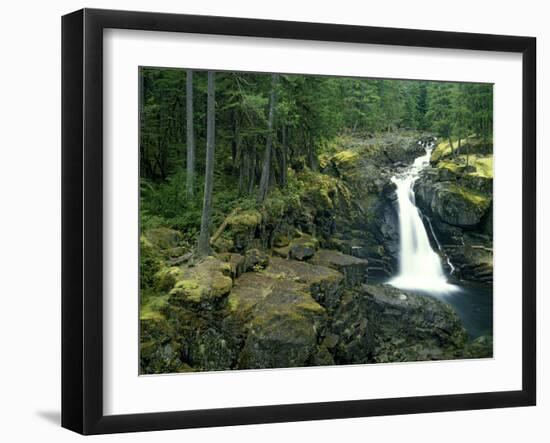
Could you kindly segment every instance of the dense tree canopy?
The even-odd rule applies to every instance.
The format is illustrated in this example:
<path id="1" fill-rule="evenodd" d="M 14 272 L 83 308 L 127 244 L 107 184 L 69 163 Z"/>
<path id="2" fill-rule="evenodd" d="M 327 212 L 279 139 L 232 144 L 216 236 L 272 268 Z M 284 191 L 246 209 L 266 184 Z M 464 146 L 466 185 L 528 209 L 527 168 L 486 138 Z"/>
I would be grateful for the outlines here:
<path id="1" fill-rule="evenodd" d="M 231 72 L 217 72 L 215 90 L 215 145 L 212 221 L 217 223 L 230 206 L 262 204 L 271 190 L 287 187 L 289 172 L 318 169 L 318 157 L 337 135 L 345 133 L 368 136 L 399 130 L 427 131 L 448 139 L 452 147 L 460 148 L 460 140 L 474 134 L 485 139 L 492 137 L 492 85 L 459 83 L 328 77 L 308 75 L 279 75 Z M 196 236 L 200 223 L 204 185 L 207 131 L 207 72 L 176 69 L 142 68 L 140 72 L 141 85 L 140 168 L 142 199 L 142 222 L 154 223 L 156 218 L 162 218 Z"/>

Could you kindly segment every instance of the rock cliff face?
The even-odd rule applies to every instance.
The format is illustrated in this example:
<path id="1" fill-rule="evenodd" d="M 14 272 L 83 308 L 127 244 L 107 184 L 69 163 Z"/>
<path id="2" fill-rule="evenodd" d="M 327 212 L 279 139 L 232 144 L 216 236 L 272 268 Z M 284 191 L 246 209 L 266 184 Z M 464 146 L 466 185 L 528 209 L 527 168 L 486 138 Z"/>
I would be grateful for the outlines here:
<path id="1" fill-rule="evenodd" d="M 455 277 L 485 284 L 492 284 L 493 255 L 492 250 L 492 193 L 493 175 L 492 148 L 490 144 L 470 137 L 461 148 L 461 153 L 452 154 L 448 143 L 440 143 L 432 153 L 431 166 L 418 181 L 415 189 L 416 201 L 425 216 L 429 218 L 434 232 L 442 247 L 444 252 L 456 268 Z"/>
<path id="2" fill-rule="evenodd" d="M 147 297 L 142 305 L 140 321 L 141 346 L 140 365 L 141 373 L 153 373 L 349 364 L 457 358 L 464 356 L 481 356 L 488 351 L 482 342 L 467 346 L 466 334 L 460 320 L 450 306 L 429 297 L 408 293 L 382 284 L 367 284 L 368 261 L 332 250 L 320 249 L 308 262 L 271 256 L 263 268 L 256 267 L 239 273 L 234 263 L 244 263 L 245 257 L 232 253 L 215 258 L 211 257 L 192 266 L 164 267 L 155 274 L 156 293 Z"/>
<path id="3" fill-rule="evenodd" d="M 399 237 L 394 188 L 390 178 L 396 171 L 424 153 L 416 135 L 345 141 L 347 149 L 320 158 L 320 172 L 303 172 L 309 176 L 294 205 L 280 205 L 276 199 L 267 202 L 265 210 L 235 209 L 213 237 L 213 256 L 200 260 L 196 259 L 177 231 L 161 228 L 144 232 L 140 240 L 141 254 L 140 369 L 143 374 L 155 373 L 346 364 L 484 357 L 491 356 L 492 343 L 487 336 L 470 343 L 460 320 L 449 305 L 428 296 L 405 292 L 386 285 L 372 283 L 373 277 L 394 275 L 396 271 Z M 431 168 L 419 179 L 416 189 L 417 202 L 447 256 L 456 267 L 456 277 L 487 283 L 492 281 L 492 163 L 489 169 L 489 148 L 470 139 L 468 164 L 459 156 L 451 156 L 442 145 L 433 152 Z"/>

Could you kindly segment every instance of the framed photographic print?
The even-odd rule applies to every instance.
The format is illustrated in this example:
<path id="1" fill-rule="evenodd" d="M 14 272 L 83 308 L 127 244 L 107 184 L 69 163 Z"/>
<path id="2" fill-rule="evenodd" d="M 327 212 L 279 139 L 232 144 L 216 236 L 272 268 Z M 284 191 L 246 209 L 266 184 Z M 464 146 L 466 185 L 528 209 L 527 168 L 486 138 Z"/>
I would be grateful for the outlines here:
<path id="1" fill-rule="evenodd" d="M 84 434 L 92 434 L 535 405 L 536 396 L 535 50 L 535 38 L 233 18 L 85 9 L 62 17 L 62 167 L 63 175 L 62 426 Z"/>

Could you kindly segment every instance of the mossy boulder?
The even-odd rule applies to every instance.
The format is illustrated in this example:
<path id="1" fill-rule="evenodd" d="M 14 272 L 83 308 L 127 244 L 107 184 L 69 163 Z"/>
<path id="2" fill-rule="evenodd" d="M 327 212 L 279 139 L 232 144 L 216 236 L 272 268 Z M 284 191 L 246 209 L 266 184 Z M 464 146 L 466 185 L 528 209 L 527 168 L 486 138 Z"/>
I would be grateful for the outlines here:
<path id="1" fill-rule="evenodd" d="M 144 231 L 143 235 L 152 245 L 162 250 L 169 250 L 175 248 L 179 246 L 183 238 L 182 234 L 178 231 L 165 227 L 159 227 Z"/>
<path id="2" fill-rule="evenodd" d="M 360 156 L 358 152 L 354 150 L 346 149 L 338 152 L 329 158 L 325 167 L 330 166 L 335 169 L 338 175 L 344 175 L 348 173 L 355 168 L 357 163 L 360 160 Z"/>
<path id="3" fill-rule="evenodd" d="M 476 190 L 488 195 L 492 195 L 493 187 L 493 155 L 481 156 L 473 154 L 468 156 L 461 155 L 451 158 L 447 158 L 438 162 L 435 166 L 437 174 L 438 181 L 450 181 L 455 183 L 460 186 Z"/>
<path id="4" fill-rule="evenodd" d="M 302 173 L 300 177 L 304 184 L 304 188 L 301 196 L 301 200 L 305 205 L 310 206 L 316 211 L 320 211 L 327 209 L 344 208 L 349 205 L 350 197 L 349 191 L 345 185 L 339 180 L 333 176 L 308 170 Z"/>
<path id="5" fill-rule="evenodd" d="M 237 281 L 228 299 L 228 310 L 231 316 L 241 321 L 243 334 L 245 339 L 238 361 L 239 369 L 305 366 L 310 361 L 317 350 L 318 336 L 326 329 L 327 317 L 325 309 L 316 302 L 308 292 L 306 285 L 293 280 L 262 272 L 244 273 Z"/>
<path id="6" fill-rule="evenodd" d="M 430 161 L 433 165 L 442 160 L 450 158 L 454 156 L 467 155 L 476 155 L 483 156 L 492 155 L 493 151 L 493 144 L 492 139 L 483 140 L 474 136 L 469 136 L 468 138 L 462 139 L 460 149 L 458 145 L 458 139 L 454 138 L 452 140 L 452 149 L 449 139 L 443 139 L 438 141 L 432 153 Z"/>
<path id="7" fill-rule="evenodd" d="M 232 243 L 232 248 L 238 252 L 242 252 L 250 246 L 251 241 L 255 238 L 255 234 L 262 222 L 262 217 L 261 213 L 255 210 L 238 210 L 240 211 L 235 211 L 226 218 L 228 237 Z"/>
<path id="8" fill-rule="evenodd" d="M 183 268 L 179 277 L 170 291 L 170 303 L 183 306 L 190 309 L 197 310 L 211 310 L 220 309 L 223 305 L 228 294 L 231 289 L 233 282 L 231 278 L 231 266 L 227 263 L 211 257 L 209 257 L 195 266 Z"/>
<path id="9" fill-rule="evenodd" d="M 339 272 L 325 266 L 320 266 L 298 261 L 290 260 L 285 260 L 277 257 L 273 257 L 268 268 L 266 269 L 265 274 L 278 279 L 289 279 L 306 285 L 308 291 L 315 300 L 329 311 L 334 309 L 339 302 L 343 289 L 343 275 Z"/>
<path id="10" fill-rule="evenodd" d="M 154 276 L 154 284 L 155 288 L 161 291 L 168 291 L 172 289 L 178 280 L 182 279 L 184 274 L 181 268 L 175 266 L 173 267 L 164 267 L 159 270 Z"/>
<path id="11" fill-rule="evenodd" d="M 148 239 L 144 235 L 140 235 L 140 287 L 142 290 L 152 286 L 154 282 L 155 274 L 160 270 L 163 265 L 163 261 L 162 257 L 158 251 Z"/>
<path id="12" fill-rule="evenodd" d="M 434 215 L 447 224 L 463 227 L 471 227 L 478 224 L 491 206 L 492 202 L 492 196 L 457 184 L 453 182 L 440 182 L 420 181 L 415 188 L 415 193 L 419 206 L 423 209 Z"/>
<path id="13" fill-rule="evenodd" d="M 367 260 L 348 255 L 338 251 L 325 249 L 320 249 L 310 261 L 311 264 L 324 266 L 335 269 L 342 273 L 345 278 L 345 282 L 348 287 L 352 287 L 360 284 L 366 282 L 368 270 L 368 262 Z"/>

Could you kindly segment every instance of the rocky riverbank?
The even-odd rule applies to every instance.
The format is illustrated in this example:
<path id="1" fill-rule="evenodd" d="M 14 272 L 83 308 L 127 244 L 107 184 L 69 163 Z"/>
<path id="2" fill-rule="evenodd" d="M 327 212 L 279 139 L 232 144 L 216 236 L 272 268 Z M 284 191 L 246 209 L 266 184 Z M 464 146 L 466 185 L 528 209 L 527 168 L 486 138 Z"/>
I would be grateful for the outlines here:
<path id="1" fill-rule="evenodd" d="M 399 236 L 392 175 L 424 152 L 421 143 L 429 141 L 431 137 L 414 135 L 361 140 L 343 139 L 346 148 L 320 158 L 320 172 L 304 171 L 307 185 L 299 189 L 295 200 L 272 197 L 262 210 L 237 208 L 228 215 L 213 236 L 214 255 L 203 260 L 196 259 L 190 246 L 179 231 L 163 227 L 146 230 L 141 237 L 141 259 L 140 369 L 143 374 L 174 372 L 348 364 L 486 357 L 492 356 L 492 338 L 487 336 L 471 341 L 456 313 L 450 305 L 431 297 L 399 290 L 388 285 L 372 283 L 396 272 Z M 489 156 L 475 140 L 470 140 L 468 166 L 462 156 L 450 156 L 442 143 L 433 152 L 431 165 L 416 185 L 416 199 L 426 217 L 434 241 L 439 240 L 443 258 L 449 258 L 455 267 L 455 277 L 489 284 L 492 278 L 491 227 L 492 199 L 492 170 L 489 166 Z"/>
<path id="2" fill-rule="evenodd" d="M 487 336 L 470 341 L 460 319 L 450 305 L 431 297 L 399 290 L 387 285 L 372 283 L 396 274 L 399 236 L 392 175 L 424 153 L 422 144 L 432 140 L 430 135 L 392 135 L 386 137 L 360 139 L 342 138 L 338 149 L 321 157 L 319 172 L 304 170 L 292 198 L 273 194 L 262 209 L 235 208 L 212 236 L 213 255 L 203 260 L 196 259 L 192 248 L 178 230 L 161 227 L 144 231 L 141 237 L 141 258 L 140 371 L 145 374 L 155 373 L 367 363 L 485 357 L 492 356 L 492 338 Z M 469 139 L 467 164 L 463 153 L 453 156 L 442 142 L 433 152 L 430 166 L 418 181 L 415 191 L 418 204 L 426 216 L 425 221 L 444 262 L 448 257 L 455 268 L 454 277 L 490 285 L 492 278 L 492 160 L 487 147 L 474 139 Z"/>
<path id="3" fill-rule="evenodd" d="M 428 219 L 439 242 L 443 253 L 455 267 L 453 278 L 491 285 L 493 278 L 493 246 L 492 242 L 493 224 L 492 198 L 493 194 L 493 160 L 491 143 L 471 137 L 463 142 L 460 152 L 452 152 L 448 142 L 440 142 L 432 153 L 431 164 L 417 183 L 415 191 L 417 204 Z"/>
<path id="4" fill-rule="evenodd" d="M 461 358 L 465 356 L 487 356 L 487 346 L 468 347 L 467 335 L 458 317 L 450 306 L 433 298 L 405 292 L 383 284 L 367 284 L 368 261 L 333 250 L 316 249 L 308 262 L 265 255 L 254 249 L 243 255 L 235 253 L 222 254 L 194 264 L 160 268 L 154 276 L 154 293 L 145 298 L 141 314 L 141 372 L 146 373 L 285 367 Z M 149 242 L 150 254 L 160 256 L 164 250 Z M 177 238 L 177 234 L 164 230 L 163 237 Z M 167 250 L 175 248 L 178 244 L 172 244 Z"/>

